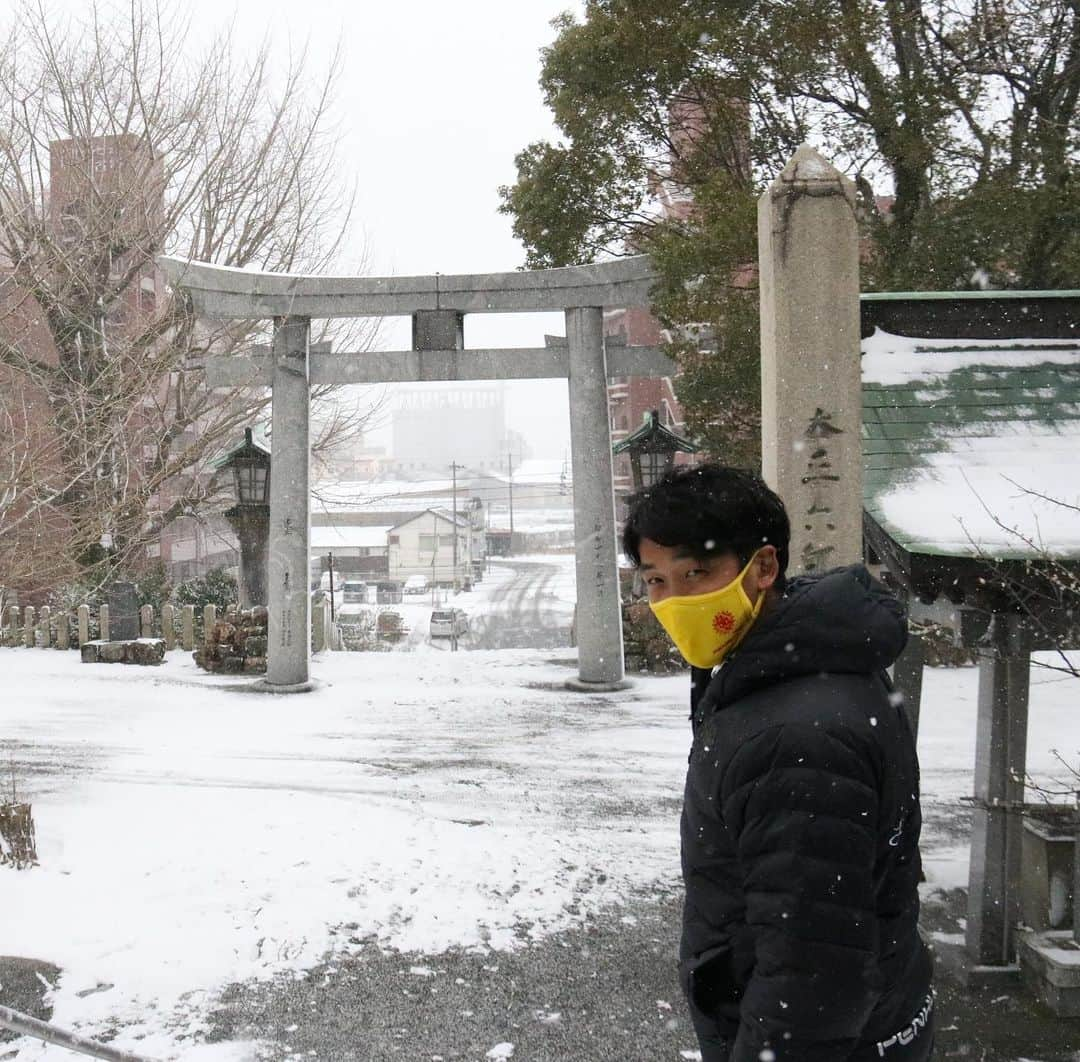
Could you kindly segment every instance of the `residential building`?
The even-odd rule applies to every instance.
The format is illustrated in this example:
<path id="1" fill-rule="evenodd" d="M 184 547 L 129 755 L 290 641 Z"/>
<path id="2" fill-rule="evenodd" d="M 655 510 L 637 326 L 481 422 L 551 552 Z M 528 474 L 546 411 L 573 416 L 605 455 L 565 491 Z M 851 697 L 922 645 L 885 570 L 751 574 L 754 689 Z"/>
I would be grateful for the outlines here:
<path id="1" fill-rule="evenodd" d="M 468 515 L 460 512 L 456 518 L 450 510 L 430 508 L 412 516 L 389 529 L 387 536 L 388 550 L 388 575 L 391 580 L 402 582 L 413 575 L 425 575 L 431 584 L 447 586 L 469 584 L 473 578 L 472 535 Z"/>

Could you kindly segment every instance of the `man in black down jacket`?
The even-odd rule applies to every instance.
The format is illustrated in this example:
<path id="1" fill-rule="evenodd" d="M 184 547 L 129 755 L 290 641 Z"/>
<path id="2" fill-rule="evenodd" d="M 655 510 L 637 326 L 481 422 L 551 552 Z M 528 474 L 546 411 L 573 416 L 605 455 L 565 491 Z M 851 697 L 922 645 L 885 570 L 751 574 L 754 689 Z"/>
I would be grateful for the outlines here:
<path id="1" fill-rule="evenodd" d="M 685 904 L 679 969 L 705 1062 L 920 1062 L 931 1057 L 933 1036 L 932 962 L 917 930 L 920 818 L 918 762 L 906 714 L 884 672 L 906 643 L 906 619 L 901 605 L 859 565 L 785 581 L 790 527 L 782 502 L 757 476 L 741 470 L 709 465 L 674 472 L 632 498 L 623 546 L 644 577 L 653 610 L 693 667 L 692 740 L 681 825 Z"/>

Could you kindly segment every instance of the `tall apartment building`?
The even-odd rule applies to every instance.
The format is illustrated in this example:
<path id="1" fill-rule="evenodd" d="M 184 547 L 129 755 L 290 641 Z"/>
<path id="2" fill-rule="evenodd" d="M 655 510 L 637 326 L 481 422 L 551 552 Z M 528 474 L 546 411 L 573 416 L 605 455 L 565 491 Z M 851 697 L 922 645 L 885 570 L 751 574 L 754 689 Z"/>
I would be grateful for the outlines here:
<path id="1" fill-rule="evenodd" d="M 400 395 L 391 416 L 392 430 L 391 454 L 397 469 L 404 473 L 417 473 L 427 470 L 444 474 L 452 461 L 473 471 L 499 469 L 506 463 L 507 433 L 505 385 L 500 381 L 490 384 L 480 382 L 455 384 L 448 383 L 438 387 L 410 389 Z"/>
<path id="2" fill-rule="evenodd" d="M 29 248 L 19 260 L 0 260 L 0 338 L 13 354 L 42 369 L 22 371 L 11 365 L 0 370 L 0 448 L 5 470 L 0 475 L 0 529 L 13 553 L 0 557 L 0 582 L 7 581 L 31 600 L 45 578 L 56 583 L 75 577 L 77 569 L 62 544 L 72 528 L 56 496 L 65 488 L 63 437 L 56 431 L 56 412 L 41 378 L 65 366 L 48 319 L 33 292 L 36 286 L 47 285 L 55 300 L 61 322 L 65 312 L 77 322 L 88 276 L 104 291 L 113 282 L 124 285 L 122 294 L 108 310 L 104 327 L 107 343 L 124 336 L 140 317 L 153 313 L 164 295 L 164 278 L 147 252 L 148 234 L 160 228 L 163 206 L 162 168 L 143 140 L 131 135 L 56 140 L 49 144 L 48 186 L 9 189 L 6 205 L 17 227 L 24 226 Z M 26 563 L 29 554 L 51 557 L 48 565 Z M 117 467 L 116 455 L 104 453 L 102 467 Z M 138 424 L 141 410 L 128 411 L 128 423 Z M 133 474 L 128 455 L 124 455 L 124 475 Z"/>
<path id="3" fill-rule="evenodd" d="M 685 219 L 694 211 L 693 197 L 679 180 L 680 159 L 689 153 L 702 136 L 708 135 L 712 144 L 720 143 L 725 168 L 750 180 L 749 117 L 745 104 L 729 103 L 722 114 L 714 113 L 709 117 L 727 120 L 707 122 L 706 109 L 716 105 L 692 94 L 673 97 L 668 106 L 668 127 L 671 146 L 668 177 L 655 182 L 652 193 L 664 219 Z M 683 412 L 674 391 L 673 378 L 618 377 L 611 380 L 608 390 L 612 443 L 618 443 L 639 427 L 649 412 L 655 410 L 662 425 L 679 434 L 686 433 Z M 658 346 L 664 337 L 659 322 L 643 308 L 632 308 L 605 313 L 604 334 L 621 337 L 629 344 Z M 629 456 L 624 454 L 615 458 L 613 470 L 616 496 L 622 496 L 633 489 Z M 681 454 L 676 457 L 677 462 L 691 461 L 690 457 Z"/>
<path id="4" fill-rule="evenodd" d="M 55 242 L 54 262 L 42 255 L 42 269 L 50 270 L 55 283 L 73 285 L 69 295 L 60 288 L 60 302 L 79 307 L 81 277 L 92 276 L 107 289 L 113 282 L 123 290 L 107 311 L 103 329 L 110 347 L 128 337 L 140 336 L 166 299 L 166 279 L 153 260 L 162 232 L 165 209 L 163 166 L 145 141 L 133 134 L 56 140 L 50 143 L 48 185 L 39 202 L 28 203 L 26 209 L 37 212 Z M 0 406 L 0 458 L 13 468 L 25 454 L 44 454 L 54 465 L 33 470 L 39 485 L 53 476 L 59 483 L 63 457 L 47 392 L 27 374 L 0 367 L 0 386 L 6 399 Z M 148 559 L 161 558 L 175 578 L 184 578 L 235 557 L 235 540 L 225 521 L 183 519 L 170 524 L 147 550 Z M 58 368 L 62 359 L 40 305 L 20 283 L 14 263 L 0 261 L 0 338 L 45 367 Z M 156 393 L 147 393 L 134 408 L 125 410 L 125 451 L 103 455 L 102 476 L 117 468 L 136 483 L 144 473 L 142 462 L 148 459 L 171 407 L 168 377 Z M 60 508 L 37 505 L 34 521 L 21 520 L 9 538 L 32 550 L 50 549 L 54 559 L 47 573 L 50 584 L 75 579 L 78 569 L 62 547 L 68 526 Z M 41 576 L 20 581 L 18 568 L 0 550 L 0 585 L 9 580 L 30 601 L 43 585 Z M 30 497 L 27 482 L 16 483 L 0 471 L 0 518 L 6 508 L 9 527 L 21 501 L 3 497 L 22 490 Z M 166 509 L 175 495 L 167 482 L 151 501 L 151 508 Z"/>

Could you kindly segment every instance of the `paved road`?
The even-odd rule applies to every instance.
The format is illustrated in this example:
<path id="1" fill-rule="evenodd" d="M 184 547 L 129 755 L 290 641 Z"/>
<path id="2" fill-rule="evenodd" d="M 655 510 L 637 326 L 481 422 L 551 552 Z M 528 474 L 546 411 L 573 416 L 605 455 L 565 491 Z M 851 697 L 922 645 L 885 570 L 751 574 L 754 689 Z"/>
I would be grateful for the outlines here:
<path id="1" fill-rule="evenodd" d="M 489 615 L 473 619 L 471 635 L 460 644 L 462 649 L 555 648 L 570 646 L 570 622 L 559 607 L 553 589 L 554 582 L 564 568 L 555 562 L 504 560 L 499 562 L 515 571 L 513 580 L 500 589 L 492 600 Z"/>

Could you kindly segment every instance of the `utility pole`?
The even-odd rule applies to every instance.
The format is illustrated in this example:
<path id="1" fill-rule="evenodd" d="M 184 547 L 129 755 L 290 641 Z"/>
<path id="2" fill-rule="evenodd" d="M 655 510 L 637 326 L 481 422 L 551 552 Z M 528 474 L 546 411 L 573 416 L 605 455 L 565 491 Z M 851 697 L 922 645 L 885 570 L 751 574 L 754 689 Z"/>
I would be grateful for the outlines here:
<path id="1" fill-rule="evenodd" d="M 452 477 L 453 517 L 453 527 L 452 531 L 453 539 L 453 587 L 455 595 L 458 590 L 458 521 L 456 475 L 457 468 L 465 466 L 458 465 L 456 461 L 451 463 Z"/>
<path id="2" fill-rule="evenodd" d="M 433 530 L 432 559 L 431 563 L 432 571 L 431 583 L 432 587 L 432 606 L 437 607 L 438 603 L 436 562 L 438 550 L 438 516 L 435 510 L 432 508 L 433 524 Z"/>
<path id="3" fill-rule="evenodd" d="M 328 562 L 330 589 L 331 619 L 335 620 L 335 602 L 334 579 L 334 575 L 333 556 L 331 551 L 328 555 Z"/>
<path id="4" fill-rule="evenodd" d="M 512 552 L 514 527 L 513 502 L 513 494 L 512 477 L 513 473 L 512 466 L 512 453 L 508 453 L 507 457 L 508 463 L 508 473 L 509 507 L 510 540 L 508 552 Z"/>

